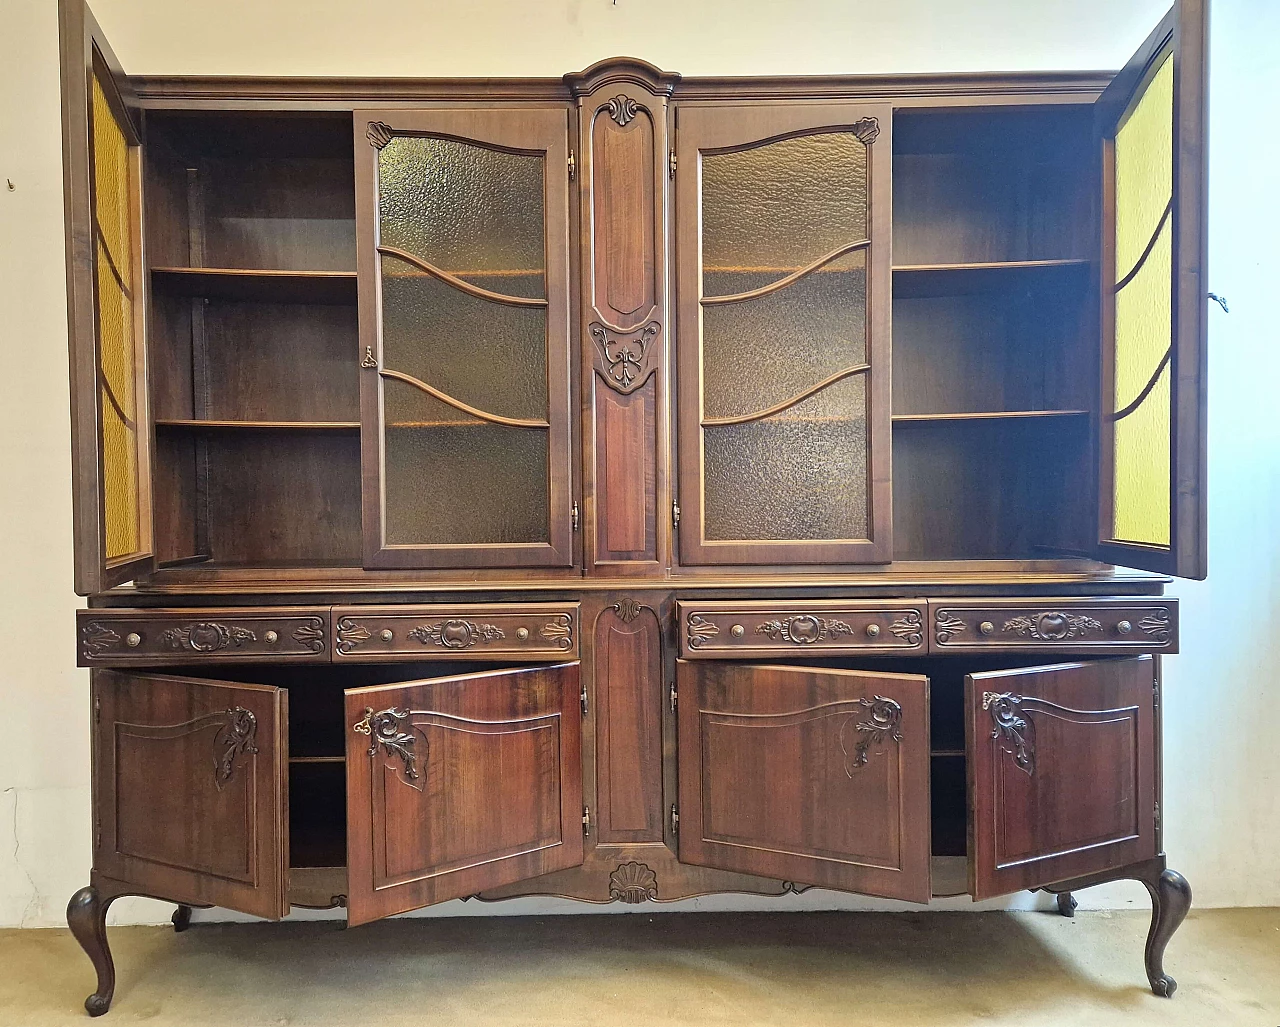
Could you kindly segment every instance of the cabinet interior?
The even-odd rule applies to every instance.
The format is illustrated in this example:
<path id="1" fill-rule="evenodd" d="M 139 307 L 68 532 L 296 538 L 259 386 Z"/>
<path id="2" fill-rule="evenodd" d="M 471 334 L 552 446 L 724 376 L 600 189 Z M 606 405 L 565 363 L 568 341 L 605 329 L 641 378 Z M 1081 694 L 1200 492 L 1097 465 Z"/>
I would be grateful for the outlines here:
<path id="1" fill-rule="evenodd" d="M 154 112 L 147 116 L 145 214 L 151 302 L 148 337 L 156 437 L 154 481 L 156 552 L 161 565 L 200 560 L 225 565 L 351 565 L 360 563 L 360 495 L 353 145 L 350 118 L 342 115 Z"/>

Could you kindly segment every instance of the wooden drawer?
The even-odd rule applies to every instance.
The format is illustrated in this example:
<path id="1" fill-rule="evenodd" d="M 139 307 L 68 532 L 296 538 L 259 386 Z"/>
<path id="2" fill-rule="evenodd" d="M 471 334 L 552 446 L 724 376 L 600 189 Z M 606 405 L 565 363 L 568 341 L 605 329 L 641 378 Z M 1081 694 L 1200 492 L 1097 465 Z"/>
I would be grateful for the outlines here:
<path id="1" fill-rule="evenodd" d="M 511 603 L 482 605 L 359 606 L 333 607 L 333 650 L 336 661 L 401 661 L 445 658 L 483 660 L 513 657 L 575 659 L 579 652 L 578 630 L 579 610 L 578 603 L 530 604 Z"/>
<path id="2" fill-rule="evenodd" d="M 924 638 L 926 605 L 922 602 L 900 601 L 799 600 L 783 603 L 772 601 L 711 602 L 678 602 L 681 657 L 697 659 L 771 655 L 799 656 L 883 652 L 926 652 L 927 646 Z"/>
<path id="3" fill-rule="evenodd" d="M 77 610 L 78 660 L 79 666 L 148 666 L 238 662 L 328 662 L 329 615 L 327 608 L 277 608 L 113 609 Z"/>
<path id="4" fill-rule="evenodd" d="M 1175 653 L 1178 649 L 1178 605 L 1176 599 L 1074 599 L 1048 598 L 1008 600 L 929 600 L 929 649 L 935 653 L 958 651 L 1042 651 L 1058 653 L 1156 652 Z"/>

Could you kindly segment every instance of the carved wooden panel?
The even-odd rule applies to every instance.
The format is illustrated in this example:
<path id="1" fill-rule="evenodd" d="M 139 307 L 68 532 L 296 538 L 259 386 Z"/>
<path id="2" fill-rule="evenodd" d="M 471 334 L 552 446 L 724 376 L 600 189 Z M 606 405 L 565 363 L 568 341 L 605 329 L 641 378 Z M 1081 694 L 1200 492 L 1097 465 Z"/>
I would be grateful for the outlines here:
<path id="1" fill-rule="evenodd" d="M 1178 652 L 1178 600 L 1162 598 L 1146 600 L 1056 598 L 978 601 L 937 599 L 929 601 L 929 647 L 934 652 L 961 650 L 1005 651 L 1043 650 L 1068 653 L 1149 652 L 1174 653 Z"/>
<path id="2" fill-rule="evenodd" d="M 139 892 L 180 902 L 220 906 L 275 919 L 287 913 L 285 869 L 286 858 L 287 694 L 278 688 L 102 670 L 94 674 L 94 865 L 96 872 L 136 887 Z"/>
<path id="3" fill-rule="evenodd" d="M 365 606 L 333 607 L 333 658 L 339 662 L 367 661 L 390 662 L 431 659 L 490 660 L 516 656 L 549 659 L 575 658 L 578 654 L 578 603 L 530 604 L 498 604 Z"/>
<path id="4" fill-rule="evenodd" d="M 966 678 L 972 811 L 971 889 L 977 899 L 1096 873 L 1154 856 L 1156 815 L 1153 662 L 1149 655 L 1134 658 L 975 674 Z"/>
<path id="5" fill-rule="evenodd" d="M 594 646 L 594 684 L 596 739 L 596 771 L 599 832 L 600 843 L 663 841 L 662 780 L 662 728 L 663 681 L 660 622 L 653 607 L 627 596 L 602 611 L 595 623 Z"/>
<path id="6" fill-rule="evenodd" d="M 679 805 L 678 833 L 680 861 L 827 887 L 926 902 L 930 896 L 928 679 L 917 676 L 712 662 L 696 663 L 678 663 Z"/>
<path id="7" fill-rule="evenodd" d="M 314 608 L 211 608 L 136 610 L 77 610 L 78 666 L 189 665 L 193 663 L 258 662 L 328 662 L 328 608 Z"/>
<path id="8" fill-rule="evenodd" d="M 734 655 L 829 656 L 842 653 L 897 652 L 926 652 L 924 602 L 882 601 L 796 600 L 782 603 L 774 601 L 708 602 L 678 602 L 681 657 L 688 659 L 720 659 Z"/>
<path id="9" fill-rule="evenodd" d="M 590 504 L 586 540 L 593 564 L 651 565 L 659 559 L 658 505 L 666 458 L 658 432 L 668 403 L 665 361 L 668 340 L 664 241 L 667 198 L 667 100 L 675 79 L 640 61 L 608 61 L 568 80 L 577 100 L 582 151 L 580 184 L 583 268 L 587 279 L 582 295 L 584 377 L 592 383 L 590 430 L 584 437 Z"/>
<path id="10" fill-rule="evenodd" d="M 348 801 L 349 918 L 352 925 L 572 866 L 582 862 L 581 723 L 578 663 L 493 672 L 348 690 L 346 694 Z"/>

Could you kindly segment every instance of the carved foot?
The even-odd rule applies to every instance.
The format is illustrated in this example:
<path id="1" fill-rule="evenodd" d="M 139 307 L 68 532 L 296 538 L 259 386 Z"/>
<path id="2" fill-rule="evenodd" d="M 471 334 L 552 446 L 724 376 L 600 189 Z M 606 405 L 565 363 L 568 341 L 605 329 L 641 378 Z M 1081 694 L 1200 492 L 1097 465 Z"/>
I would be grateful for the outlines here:
<path id="1" fill-rule="evenodd" d="M 1172 997 L 1177 987 L 1176 981 L 1163 971 L 1163 955 L 1168 942 L 1185 917 L 1191 905 L 1192 897 L 1190 886 L 1184 877 L 1172 869 L 1165 869 L 1158 877 L 1142 880 L 1152 898 L 1152 918 L 1145 950 L 1145 965 L 1152 991 L 1157 996 Z"/>
<path id="2" fill-rule="evenodd" d="M 110 1008 L 115 986 L 115 970 L 106 935 L 106 916 L 111 900 L 104 900 L 96 888 L 89 885 L 76 892 L 68 903 L 67 920 L 71 932 L 91 960 L 97 973 L 97 990 L 85 1000 L 85 1007 L 90 1016 L 100 1016 Z"/>
<path id="3" fill-rule="evenodd" d="M 191 923 L 192 914 L 193 910 L 191 906 L 183 904 L 179 904 L 171 917 L 175 933 L 181 933 L 187 930 Z"/>
<path id="4" fill-rule="evenodd" d="M 1056 895 L 1058 912 L 1064 917 L 1073 918 L 1078 905 L 1077 901 L 1074 897 L 1071 892 L 1063 892 Z"/>

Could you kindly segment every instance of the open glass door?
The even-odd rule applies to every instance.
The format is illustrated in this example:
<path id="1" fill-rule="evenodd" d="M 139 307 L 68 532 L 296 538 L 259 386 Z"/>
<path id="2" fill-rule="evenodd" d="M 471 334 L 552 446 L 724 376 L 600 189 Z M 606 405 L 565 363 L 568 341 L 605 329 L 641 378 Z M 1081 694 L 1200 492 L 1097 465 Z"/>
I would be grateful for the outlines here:
<path id="1" fill-rule="evenodd" d="M 678 832 L 680 862 L 813 885 L 920 902 L 930 900 L 930 767 L 928 678 L 914 675 L 703 661 L 677 663 L 679 783 Z"/>
<path id="2" fill-rule="evenodd" d="M 151 441 L 143 328 L 144 294 L 140 209 L 141 157 L 139 135 L 131 113 L 132 96 L 120 67 L 88 8 L 79 0 L 64 0 L 60 5 L 64 150 L 64 182 L 71 380 L 76 592 L 84 596 L 132 579 L 154 566 L 150 490 Z"/>
<path id="3" fill-rule="evenodd" d="M 1097 102 L 1102 136 L 1103 212 L 1101 304 L 1103 353 L 1099 541 L 1100 558 L 1108 562 L 1201 579 L 1207 575 L 1205 419 L 1206 319 L 1207 0 L 1181 0 Z"/>
<path id="4" fill-rule="evenodd" d="M 365 565 L 372 567 L 568 566 L 573 563 L 571 516 L 573 497 L 569 369 L 568 194 L 568 113 L 564 107 L 529 110 L 356 111 L 355 119 Z"/>
<path id="5" fill-rule="evenodd" d="M 578 865 L 584 860 L 579 665 L 574 664 L 486 672 L 347 690 L 348 916 L 354 925 Z"/>

